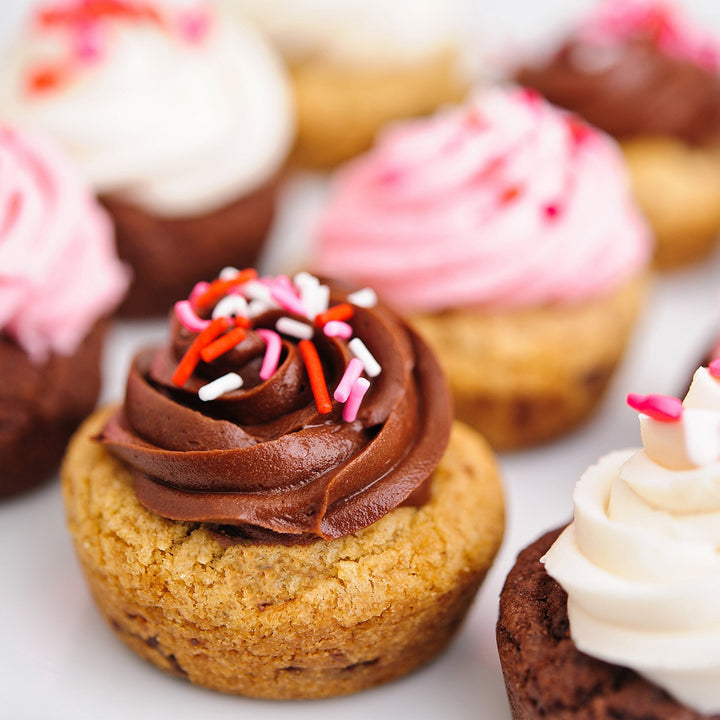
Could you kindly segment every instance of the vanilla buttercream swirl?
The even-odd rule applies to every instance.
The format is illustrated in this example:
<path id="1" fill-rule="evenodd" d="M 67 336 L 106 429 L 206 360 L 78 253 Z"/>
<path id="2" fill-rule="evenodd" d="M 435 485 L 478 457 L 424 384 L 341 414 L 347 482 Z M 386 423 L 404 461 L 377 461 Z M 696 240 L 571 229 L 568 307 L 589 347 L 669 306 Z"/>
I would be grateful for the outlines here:
<path id="1" fill-rule="evenodd" d="M 10 51 L 0 79 L 0 117 L 41 129 L 56 138 L 76 161 L 97 193 L 115 195 L 162 216 L 188 216 L 212 211 L 261 186 L 282 167 L 292 141 L 294 123 L 288 83 L 281 62 L 263 38 L 250 25 L 211 12 L 211 7 L 198 3 L 191 16 L 184 9 L 124 1 L 112 4 L 125 12 L 98 9 L 90 19 L 43 21 L 53 7 L 39 10 L 32 27 Z M 141 5 L 153 8 L 140 17 L 133 7 Z"/>
<path id="2" fill-rule="evenodd" d="M 352 67 L 371 68 L 385 68 L 420 61 L 440 51 L 458 47 L 464 13 L 462 0 L 395 0 L 389 3 L 383 0 L 265 0 L 226 0 L 226 4 L 240 8 L 267 33 L 290 61 L 302 61 L 310 58 Z"/>
<path id="3" fill-rule="evenodd" d="M 464 106 L 446 110 L 433 117 L 399 125 L 385 133 L 371 152 L 351 163 L 339 174 L 329 203 L 320 218 L 315 266 L 320 270 L 372 285 L 387 302 L 407 310 L 430 311 L 461 306 L 513 307 L 558 302 L 571 302 L 601 295 L 646 265 L 649 253 L 649 233 L 631 198 L 622 158 L 614 142 L 571 115 L 556 110 L 531 91 L 512 89 L 486 91 Z"/>
<path id="4" fill-rule="evenodd" d="M 667 422 L 641 415 L 644 449 L 614 452 L 586 471 L 574 491 L 575 517 L 543 559 L 548 572 L 568 592 L 568 613 L 572 638 L 580 650 L 608 662 L 632 668 L 686 704 L 707 714 L 720 712 L 720 570 L 720 387 L 703 367 L 697 372 L 680 420 Z"/>
<path id="5" fill-rule="evenodd" d="M 420 503 L 448 441 L 451 416 L 448 390 L 436 360 L 423 341 L 385 307 L 355 307 L 349 324 L 382 368 L 374 378 L 354 420 L 344 422 L 342 405 L 335 399 L 329 412 L 322 413 L 315 402 L 297 340 L 284 334 L 278 367 L 266 381 L 260 377 L 267 342 L 258 330 L 274 328 L 287 312 L 272 308 L 255 317 L 245 339 L 234 349 L 209 362 L 200 362 L 189 380 L 178 388 L 172 376 L 196 336 L 173 317 L 171 342 L 166 347 L 141 353 L 131 367 L 124 406 L 106 426 L 100 438 L 109 451 L 132 467 L 138 499 L 152 511 L 172 519 L 232 526 L 244 537 L 280 542 L 344 536 L 366 527 L 399 505 Z M 352 358 L 347 341 L 316 328 L 313 337 L 328 388 L 332 395 Z M 206 403 L 198 398 L 199 388 L 231 372 L 241 375 L 242 386 Z M 346 295 L 337 291 L 330 297 L 333 304 L 345 301 Z"/>
<path id="6" fill-rule="evenodd" d="M 119 302 L 127 286 L 129 274 L 116 257 L 110 220 L 98 204 L 70 161 L 54 144 L 39 136 L 5 126 L 0 126 L 0 333 L 10 336 L 37 362 L 42 362 L 52 353 L 72 355 L 98 319 L 112 310 Z"/>

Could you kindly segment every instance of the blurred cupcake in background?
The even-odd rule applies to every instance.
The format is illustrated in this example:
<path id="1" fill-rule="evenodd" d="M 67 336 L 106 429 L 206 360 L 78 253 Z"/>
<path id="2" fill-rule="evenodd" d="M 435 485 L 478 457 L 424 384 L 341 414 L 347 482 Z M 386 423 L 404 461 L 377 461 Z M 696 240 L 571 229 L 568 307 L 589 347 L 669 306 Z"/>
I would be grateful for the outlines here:
<path id="1" fill-rule="evenodd" d="M 720 55 L 718 39 L 690 25 L 679 10 L 663 2 L 643 0 L 607 0 L 596 8 L 566 41 L 548 57 L 530 61 L 516 73 L 516 80 L 541 92 L 549 101 L 573 111 L 619 140 L 628 159 L 636 195 L 657 236 L 656 262 L 660 268 L 671 268 L 705 256 L 714 246 L 720 229 Z"/>
<path id="2" fill-rule="evenodd" d="M 0 379 L 0 498 L 23 491 L 46 479 L 56 471 L 70 435 L 95 405 L 100 387 L 100 362 L 105 323 L 103 319 L 120 301 L 128 283 L 128 274 L 115 255 L 111 222 L 78 175 L 76 168 L 54 145 L 41 137 L 0 125 Z"/>
<path id="3" fill-rule="evenodd" d="M 296 158 L 301 165 L 318 168 L 332 167 L 370 147 L 377 130 L 391 120 L 428 114 L 444 103 L 459 100 L 469 84 L 461 68 L 461 34 L 464 0 L 396 0 L 389 2 L 378 0 L 226 0 L 228 5 L 253 19 L 271 38 L 284 55 L 291 71 L 298 119 Z"/>
<path id="4" fill-rule="evenodd" d="M 623 160 L 617 144 L 571 115 L 552 107 L 533 91 L 499 89 L 482 93 L 467 104 L 427 119 L 399 124 L 382 135 L 376 147 L 341 170 L 320 221 L 313 265 L 317 271 L 374 287 L 385 301 L 408 314 L 414 325 L 438 353 L 453 390 L 457 416 L 480 430 L 497 449 L 517 448 L 553 438 L 576 426 L 594 410 L 621 356 L 643 300 L 651 245 L 649 232 L 632 199 Z"/>
<path id="5" fill-rule="evenodd" d="M 164 312 L 169 303 L 186 295 L 199 278 L 215 274 L 223 265 L 252 265 L 271 226 L 278 184 L 293 138 L 294 118 L 288 82 L 280 60 L 255 30 L 238 20 L 215 12 L 208 4 L 174 5 L 127 0 L 74 0 L 43 4 L 34 14 L 30 25 L 11 50 L 0 79 L 0 116 L 54 135 L 80 167 L 115 222 L 119 254 L 131 264 L 135 278 L 123 310 L 128 314 L 149 315 Z"/>

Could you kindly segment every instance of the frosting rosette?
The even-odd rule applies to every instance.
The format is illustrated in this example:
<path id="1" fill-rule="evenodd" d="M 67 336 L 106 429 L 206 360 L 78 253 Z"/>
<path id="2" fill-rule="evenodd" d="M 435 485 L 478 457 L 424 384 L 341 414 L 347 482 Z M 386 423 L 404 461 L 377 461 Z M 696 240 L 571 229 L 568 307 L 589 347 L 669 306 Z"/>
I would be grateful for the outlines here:
<path id="1" fill-rule="evenodd" d="M 125 403 L 104 429 L 99 439 L 109 451 L 131 467 L 139 501 L 158 514 L 175 520 L 196 521 L 220 525 L 230 534 L 283 542 L 344 536 L 366 527 L 399 505 L 422 503 L 432 474 L 448 443 L 451 413 L 448 391 L 435 359 L 425 345 L 394 313 L 375 303 L 370 290 L 349 294 L 303 272 L 294 278 L 258 278 L 253 271 L 228 269 L 213 284 L 201 283 L 186 301 L 178 302 L 171 320 L 171 340 L 165 348 L 144 351 L 135 358 L 129 375 Z"/>
<path id="2" fill-rule="evenodd" d="M 574 492 L 575 517 L 543 559 L 548 572 L 567 592 L 571 637 L 580 650 L 608 662 L 632 668 L 686 704 L 706 714 L 720 713 L 720 607 L 716 601 L 720 586 L 720 364 L 716 363 L 698 370 L 684 402 L 663 396 L 628 396 L 628 402 L 640 412 L 643 449 L 614 452 L 584 473 Z"/>
<path id="3" fill-rule="evenodd" d="M 128 274 L 116 257 L 110 220 L 82 181 L 73 165 L 56 146 L 41 136 L 0 125 L 0 332 L 12 338 L 37 362 L 44 362 L 49 354 L 72 355 L 98 319 L 116 306 L 127 288 Z"/>
<path id="4" fill-rule="evenodd" d="M 409 63 L 420 61 L 430 55 L 456 46 L 462 25 L 463 5 L 462 0 L 396 0 L 390 4 L 382 0 L 351 0 L 339 3 L 335 0 L 226 0 L 227 4 L 237 7 L 255 21 L 265 30 L 288 58 L 294 60 L 322 58 L 352 67 L 357 66 L 382 67 L 388 64 Z"/>
<path id="5" fill-rule="evenodd" d="M 580 114 L 588 121 L 619 139 L 657 135 L 675 137 L 693 144 L 717 143 L 720 123 L 720 80 L 717 74 L 720 45 L 717 38 L 690 23 L 679 8 L 654 0 L 611 0 L 599 4 L 580 25 L 575 34 L 549 56 L 521 68 L 516 75 L 517 81 L 537 89 L 550 101 Z"/>
<path id="6" fill-rule="evenodd" d="M 320 217 L 315 267 L 321 272 L 349 278 L 361 284 L 372 284 L 384 300 L 397 307 L 418 312 L 470 306 L 502 308 L 577 301 L 602 295 L 642 269 L 649 259 L 650 235 L 632 201 L 621 153 L 613 141 L 572 116 L 555 109 L 531 91 L 517 88 L 486 91 L 461 107 L 452 108 L 427 119 L 399 124 L 383 134 L 375 148 L 340 171 L 329 203 Z"/>
<path id="7" fill-rule="evenodd" d="M 270 180 L 284 163 L 293 138 L 294 124 L 289 87 L 280 61 L 260 35 L 239 18 L 226 18 L 204 2 L 180 5 L 129 0 L 74 0 L 45 3 L 36 10 L 31 27 L 9 52 L 0 83 L 0 117 L 40 129 L 56 138 L 81 168 L 98 195 L 111 194 L 166 218 L 199 215 L 224 206 Z"/>

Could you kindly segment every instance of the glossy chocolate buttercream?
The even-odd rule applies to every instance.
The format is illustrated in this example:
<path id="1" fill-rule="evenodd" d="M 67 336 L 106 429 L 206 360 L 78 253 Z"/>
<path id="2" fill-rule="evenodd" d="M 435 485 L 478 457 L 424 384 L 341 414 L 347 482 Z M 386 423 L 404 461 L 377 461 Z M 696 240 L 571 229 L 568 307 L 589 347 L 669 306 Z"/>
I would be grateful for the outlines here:
<path id="1" fill-rule="evenodd" d="M 606 132 L 620 140 L 640 136 L 670 136 L 694 145 L 714 144 L 720 140 L 720 76 L 689 60 L 665 54 L 658 49 L 652 38 L 639 37 L 620 44 L 605 47 L 574 40 L 568 41 L 544 63 L 521 68 L 515 78 L 518 83 L 536 89 L 551 102 L 576 113 Z"/>
<path id="2" fill-rule="evenodd" d="M 444 377 L 431 351 L 395 314 L 380 305 L 372 308 L 356 307 L 348 323 L 381 365 L 383 371 L 371 380 L 355 421 L 342 420 L 343 405 L 334 400 L 329 414 L 319 414 L 296 339 L 282 335 L 282 355 L 277 369 L 266 382 L 258 376 L 267 345 L 252 328 L 243 342 L 211 363 L 200 362 L 190 380 L 179 388 L 171 382 L 174 370 L 196 336 L 172 316 L 172 340 L 166 348 L 142 351 L 131 366 L 124 406 L 110 419 L 99 438 L 108 450 L 132 468 L 138 499 L 152 511 L 174 520 L 197 521 L 234 527 L 230 532 L 263 540 L 293 541 L 344 536 L 366 527 L 399 505 L 418 502 L 446 447 L 452 418 L 450 400 Z M 312 341 L 317 349 L 331 396 L 352 356 L 346 340 L 328 337 L 317 326 Z M 198 388 L 232 370 L 243 378 L 243 386 L 212 401 L 199 401 Z M 254 319 L 253 328 L 274 328 L 278 317 L 292 314 L 275 308 Z M 345 301 L 345 293 L 332 291 L 331 305 Z"/>

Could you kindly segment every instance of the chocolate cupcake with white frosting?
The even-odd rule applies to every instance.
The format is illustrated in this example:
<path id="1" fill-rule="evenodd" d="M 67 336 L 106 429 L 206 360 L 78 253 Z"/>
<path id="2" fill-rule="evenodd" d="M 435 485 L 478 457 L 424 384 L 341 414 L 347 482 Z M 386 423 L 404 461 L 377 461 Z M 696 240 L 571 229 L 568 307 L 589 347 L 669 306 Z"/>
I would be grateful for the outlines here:
<path id="1" fill-rule="evenodd" d="M 0 117 L 36 127 L 55 137 L 78 164 L 114 220 L 120 254 L 132 265 L 136 277 L 123 309 L 127 314 L 158 314 L 189 291 L 196 281 L 231 263 L 254 263 L 272 222 L 278 185 L 295 128 L 289 90 L 282 66 L 272 50 L 250 26 L 216 12 L 213 6 L 200 3 L 189 7 L 123 0 L 114 2 L 84 1 L 45 3 L 33 14 L 32 22 L 9 55 L 0 84 Z"/>
<path id="2" fill-rule="evenodd" d="M 698 369 L 684 401 L 669 396 L 628 396 L 628 403 L 639 411 L 643 448 L 612 452 L 586 471 L 574 491 L 575 520 L 566 528 L 546 535 L 521 553 L 501 595 L 497 632 L 498 646 L 514 718 L 531 719 L 545 717 L 582 719 L 673 718 L 688 720 L 720 717 L 720 613 L 715 599 L 720 585 L 720 563 L 717 552 L 720 518 L 720 362 Z"/>

